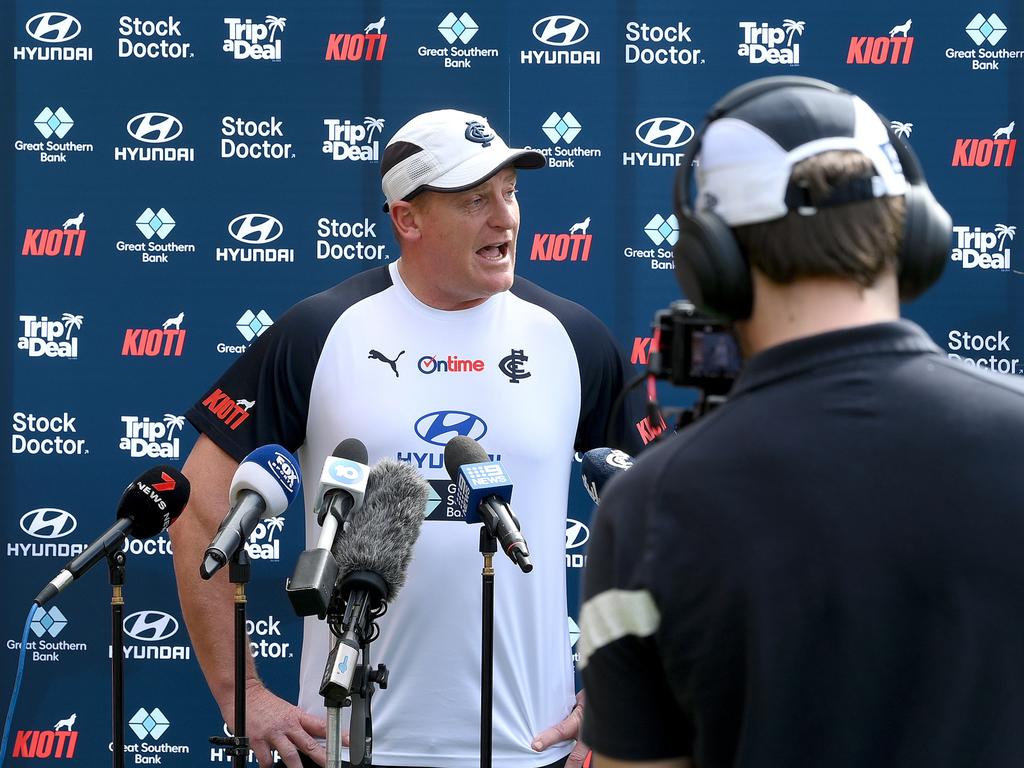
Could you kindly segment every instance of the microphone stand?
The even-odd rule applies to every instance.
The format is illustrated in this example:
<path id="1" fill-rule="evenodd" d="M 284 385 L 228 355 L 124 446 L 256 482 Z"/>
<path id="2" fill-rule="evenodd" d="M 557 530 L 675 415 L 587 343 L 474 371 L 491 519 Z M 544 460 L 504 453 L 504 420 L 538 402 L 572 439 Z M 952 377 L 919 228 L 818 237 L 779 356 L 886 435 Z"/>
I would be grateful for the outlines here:
<path id="1" fill-rule="evenodd" d="M 493 662 L 494 582 L 493 556 L 497 550 L 497 540 L 485 523 L 480 529 L 479 550 L 483 557 L 482 582 L 481 671 L 480 761 L 481 768 L 491 768 L 492 758 Z"/>
<path id="2" fill-rule="evenodd" d="M 235 585 L 234 606 L 234 701 L 235 713 L 234 736 L 228 737 L 216 736 L 208 738 L 212 744 L 224 746 L 227 754 L 232 756 L 232 762 L 235 768 L 246 768 L 249 751 L 249 741 L 245 734 L 246 725 L 246 602 L 246 584 L 250 581 L 251 565 L 243 543 L 236 551 L 229 562 L 229 581 Z"/>
<path id="3" fill-rule="evenodd" d="M 123 651 L 123 609 L 124 605 L 123 592 L 126 558 L 123 550 L 117 549 L 107 555 L 110 585 L 112 589 L 111 604 L 111 631 L 112 635 L 111 652 L 112 689 L 112 768 L 124 768 L 124 692 L 123 669 L 124 656 Z"/>
<path id="4" fill-rule="evenodd" d="M 353 768 L 372 768 L 372 724 L 371 699 L 377 685 L 382 689 L 388 688 L 389 671 L 383 663 L 372 670 L 370 664 L 370 645 L 379 635 L 379 627 L 375 622 L 386 610 L 386 603 L 380 600 L 378 606 L 370 607 L 371 596 L 366 589 L 352 589 L 345 600 L 337 589 L 333 596 L 327 618 L 328 625 L 335 636 L 335 644 L 327 660 L 321 692 L 327 712 L 327 768 L 342 768 L 342 708 L 352 705 L 352 714 L 350 720 L 350 759 L 348 764 Z M 354 636 L 357 643 L 359 663 L 353 668 L 351 686 L 347 689 L 335 679 L 334 674 L 342 637 L 350 640 Z M 368 578 L 369 584 L 379 592 L 384 593 L 384 585 L 376 574 L 361 571 L 352 582 L 364 587 Z M 336 670 L 343 675 L 344 669 Z"/>

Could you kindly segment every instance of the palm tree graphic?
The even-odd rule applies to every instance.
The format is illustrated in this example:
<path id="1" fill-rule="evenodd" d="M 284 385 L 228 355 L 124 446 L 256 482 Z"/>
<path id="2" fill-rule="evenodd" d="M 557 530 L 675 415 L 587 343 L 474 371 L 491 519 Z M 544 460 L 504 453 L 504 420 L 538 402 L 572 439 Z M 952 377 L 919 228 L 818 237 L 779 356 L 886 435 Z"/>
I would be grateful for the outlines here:
<path id="1" fill-rule="evenodd" d="M 896 135 L 902 138 L 907 138 L 911 135 L 913 128 L 913 123 L 908 122 L 892 121 L 890 125 Z"/>
<path id="2" fill-rule="evenodd" d="M 267 519 L 265 522 L 267 533 L 267 539 L 268 543 L 273 540 L 275 532 L 283 530 L 284 524 L 284 520 L 283 516 L 277 516 Z"/>
<path id="3" fill-rule="evenodd" d="M 271 31 L 269 42 L 273 43 L 275 38 L 276 31 L 283 30 L 286 24 L 286 17 L 279 17 L 267 15 L 265 21 Z"/>
<path id="4" fill-rule="evenodd" d="M 62 313 L 62 321 L 65 325 L 65 339 L 69 339 L 71 334 L 72 329 L 80 329 L 84 318 L 82 315 L 73 315 L 69 313 Z"/>
<path id="5" fill-rule="evenodd" d="M 372 140 L 373 132 L 376 131 L 382 131 L 384 126 L 384 120 L 376 118 L 366 117 L 363 121 L 367 128 L 367 141 Z"/>
<path id="6" fill-rule="evenodd" d="M 1016 227 L 1002 224 L 995 224 L 995 234 L 1000 237 L 998 245 L 999 251 L 1003 250 L 1005 240 L 1008 238 L 1012 241 L 1014 239 Z"/>
<path id="7" fill-rule="evenodd" d="M 787 46 L 791 46 L 794 33 L 803 34 L 805 27 L 805 21 L 797 21 L 790 19 L 783 19 L 783 29 L 788 32 Z"/>
<path id="8" fill-rule="evenodd" d="M 171 438 L 175 429 L 182 429 L 184 425 L 185 420 L 183 416 L 178 416 L 171 414 L 164 414 L 163 421 L 167 427 L 167 439 Z"/>

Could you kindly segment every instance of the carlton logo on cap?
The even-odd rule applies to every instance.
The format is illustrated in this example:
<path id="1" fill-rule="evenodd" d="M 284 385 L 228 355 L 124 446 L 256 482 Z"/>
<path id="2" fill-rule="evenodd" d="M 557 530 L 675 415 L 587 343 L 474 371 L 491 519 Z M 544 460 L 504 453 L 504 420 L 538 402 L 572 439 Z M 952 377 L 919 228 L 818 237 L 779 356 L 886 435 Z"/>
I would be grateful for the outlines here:
<path id="1" fill-rule="evenodd" d="M 465 138 L 470 141 L 481 144 L 484 148 L 488 147 L 495 138 L 495 134 L 491 131 L 487 125 L 478 121 L 466 122 L 467 127 L 465 133 Z"/>

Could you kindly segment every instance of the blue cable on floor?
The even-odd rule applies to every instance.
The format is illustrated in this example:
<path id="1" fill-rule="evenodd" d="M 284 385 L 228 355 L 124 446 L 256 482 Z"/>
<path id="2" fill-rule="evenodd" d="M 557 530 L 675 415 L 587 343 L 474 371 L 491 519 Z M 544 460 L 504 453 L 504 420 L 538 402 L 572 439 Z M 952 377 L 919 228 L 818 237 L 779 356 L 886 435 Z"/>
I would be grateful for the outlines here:
<path id="1" fill-rule="evenodd" d="M 26 647 L 31 623 L 38 606 L 33 602 L 26 620 L 21 642 L 18 666 L 15 682 L 0 744 L 0 766 L 6 756 L 11 725 L 16 704 L 20 691 L 27 651 Z"/>

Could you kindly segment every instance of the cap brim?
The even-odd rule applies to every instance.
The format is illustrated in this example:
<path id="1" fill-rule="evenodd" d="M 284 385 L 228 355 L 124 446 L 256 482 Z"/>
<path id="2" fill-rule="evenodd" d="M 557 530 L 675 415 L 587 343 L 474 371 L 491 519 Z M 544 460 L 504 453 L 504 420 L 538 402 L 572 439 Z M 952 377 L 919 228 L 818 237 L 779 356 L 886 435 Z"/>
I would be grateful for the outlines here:
<path id="1" fill-rule="evenodd" d="M 458 192 L 470 189 L 488 180 L 502 169 L 511 165 L 518 169 L 537 169 L 546 166 L 546 158 L 539 151 L 522 149 L 499 148 L 494 152 L 482 152 L 457 166 L 429 184 L 417 188 L 413 194 L 421 191 Z"/>

